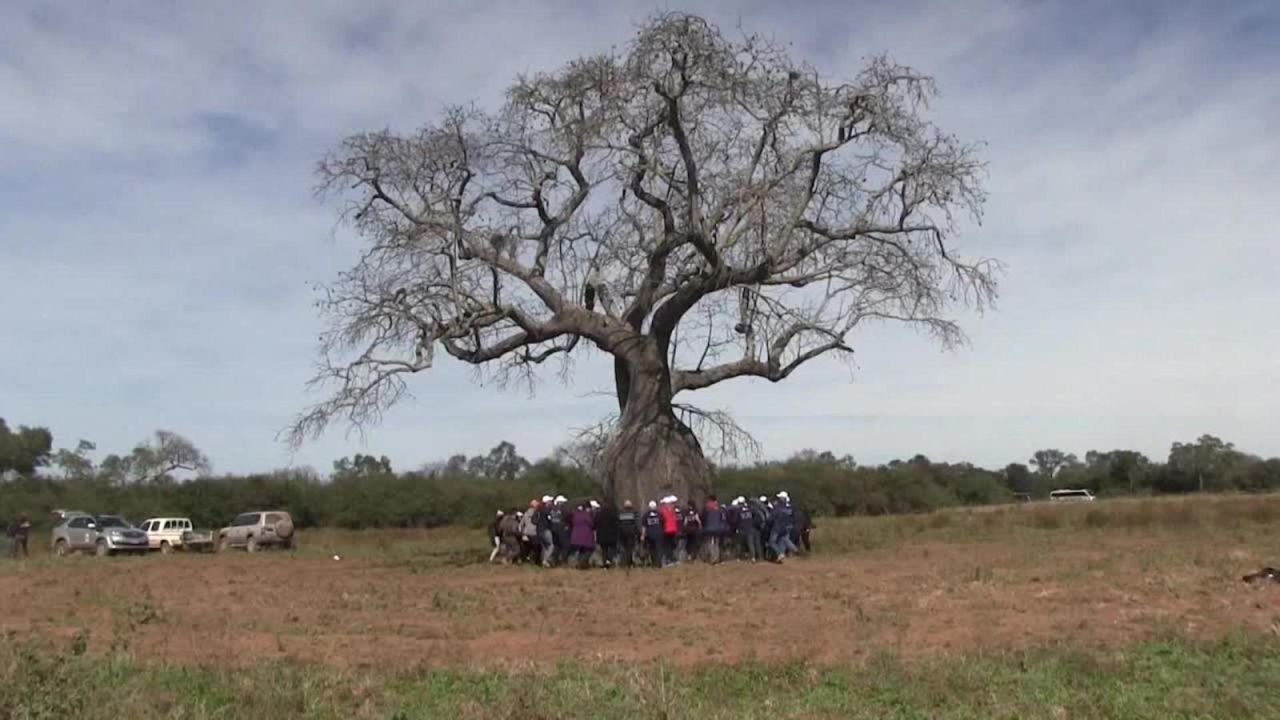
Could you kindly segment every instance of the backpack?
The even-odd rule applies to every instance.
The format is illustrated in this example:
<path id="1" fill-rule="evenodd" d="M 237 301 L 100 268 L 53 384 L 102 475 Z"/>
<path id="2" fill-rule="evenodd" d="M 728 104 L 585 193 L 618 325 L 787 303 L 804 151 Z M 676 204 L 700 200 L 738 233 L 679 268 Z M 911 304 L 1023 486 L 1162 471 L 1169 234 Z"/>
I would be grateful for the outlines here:
<path id="1" fill-rule="evenodd" d="M 531 538 L 537 536 L 537 528 L 534 511 L 529 511 L 521 518 L 518 531 L 522 536 Z"/>

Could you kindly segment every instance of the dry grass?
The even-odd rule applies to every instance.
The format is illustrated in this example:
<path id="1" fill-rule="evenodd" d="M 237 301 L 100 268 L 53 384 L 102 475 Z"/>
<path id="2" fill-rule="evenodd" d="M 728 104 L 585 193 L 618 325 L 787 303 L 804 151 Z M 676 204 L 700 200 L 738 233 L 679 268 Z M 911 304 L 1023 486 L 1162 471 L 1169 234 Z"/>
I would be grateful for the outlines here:
<path id="1" fill-rule="evenodd" d="M 1255 665 L 1276 666 L 1280 588 L 1249 589 L 1238 578 L 1264 564 L 1280 564 L 1280 496 L 1120 500 L 1072 506 L 1026 505 L 902 517 L 819 520 L 815 556 L 784 565 L 692 565 L 669 571 L 583 572 L 488 566 L 483 531 L 304 532 L 300 552 L 135 558 L 39 558 L 5 565 L 0 583 L 0 622 L 10 638 L 8 662 L 40 663 L 53 654 L 75 659 L 38 682 L 68 683 L 67 693 L 144 705 L 172 695 L 173 717 L 212 717 L 226 693 L 259 692 L 259 709 L 336 707 L 358 716 L 384 717 L 388 707 L 450 713 L 456 717 L 531 717 L 520 698 L 527 694 L 564 717 L 604 717 L 589 708 L 633 703 L 638 717 L 687 717 L 688 703 L 719 701 L 708 717 L 753 717 L 753 706 L 726 700 L 715 688 L 723 686 L 761 702 L 792 702 L 814 714 L 782 713 L 781 717 L 1044 717 L 1010 672 L 1046 693 L 1057 693 L 1075 717 L 1101 717 L 1103 707 L 1128 717 L 1157 717 L 1146 708 L 1177 707 L 1150 694 L 1155 686 L 1189 680 L 1209 662 L 1240 666 L 1230 682 L 1245 683 L 1224 699 L 1221 687 L 1174 692 L 1186 708 L 1248 696 L 1243 708 L 1260 717 L 1271 707 L 1254 689 Z M 1159 677 L 1137 677 L 1119 657 L 1137 657 L 1164 669 Z M 866 707 L 839 704 L 832 686 L 873 694 Z M 788 680 L 758 687 L 723 670 L 729 664 L 746 674 L 780 675 Z M 275 681 L 241 671 L 264 662 L 286 667 Z M 148 678 L 125 684 L 138 698 L 120 697 L 107 678 Z M 588 704 L 566 703 L 543 692 L 543 682 Z M 1072 684 L 1080 672 L 1104 684 L 1102 690 Z M 1110 678 L 1128 676 L 1138 691 L 1121 690 Z M 1000 699 L 981 692 L 983 682 L 1012 695 Z M 965 700 L 957 705 L 937 704 L 950 693 Z"/>

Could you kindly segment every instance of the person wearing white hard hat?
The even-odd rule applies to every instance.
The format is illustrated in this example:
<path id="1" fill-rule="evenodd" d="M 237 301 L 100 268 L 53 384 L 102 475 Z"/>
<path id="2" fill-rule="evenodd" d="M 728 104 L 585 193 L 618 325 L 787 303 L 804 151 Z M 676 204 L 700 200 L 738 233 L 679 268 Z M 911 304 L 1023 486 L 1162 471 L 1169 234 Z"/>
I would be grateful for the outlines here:
<path id="1" fill-rule="evenodd" d="M 548 513 L 553 537 L 554 550 L 552 564 L 556 566 L 561 566 L 567 563 L 571 554 L 570 543 L 569 511 L 566 506 L 567 498 L 562 495 L 556 495 Z"/>
<path id="2" fill-rule="evenodd" d="M 734 529 L 738 553 L 742 559 L 757 562 L 761 555 L 761 549 L 759 515 L 755 512 L 754 503 L 741 496 L 736 499 L 736 506 L 733 512 Z"/>
<path id="3" fill-rule="evenodd" d="M 775 561 L 781 563 L 790 554 L 794 555 L 798 550 L 793 542 L 791 537 L 794 526 L 794 508 L 791 504 L 786 491 L 777 494 L 778 502 L 774 505 L 772 514 L 773 520 L 769 538 L 769 543 L 775 556 Z"/>
<path id="4" fill-rule="evenodd" d="M 655 501 L 649 501 L 647 511 L 641 516 L 641 540 L 650 564 L 655 567 L 662 567 L 664 554 L 662 549 L 664 536 L 662 516 L 659 512 L 659 504 Z"/>

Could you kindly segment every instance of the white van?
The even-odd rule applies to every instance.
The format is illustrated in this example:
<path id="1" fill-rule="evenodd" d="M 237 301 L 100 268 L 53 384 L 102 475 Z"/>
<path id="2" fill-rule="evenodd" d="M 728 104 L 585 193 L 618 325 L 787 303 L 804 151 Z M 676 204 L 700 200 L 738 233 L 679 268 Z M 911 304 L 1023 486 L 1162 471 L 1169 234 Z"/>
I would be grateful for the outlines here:
<path id="1" fill-rule="evenodd" d="M 1059 489 L 1050 492 L 1049 496 L 1050 502 L 1091 502 L 1095 500 L 1095 496 L 1088 490 L 1084 489 Z"/>
<path id="2" fill-rule="evenodd" d="M 189 533 L 193 530 L 192 523 L 189 518 L 151 518 L 142 522 L 139 527 L 147 536 L 150 549 L 159 551 L 166 554 L 176 549 L 182 548 L 184 544 L 184 533 Z"/>

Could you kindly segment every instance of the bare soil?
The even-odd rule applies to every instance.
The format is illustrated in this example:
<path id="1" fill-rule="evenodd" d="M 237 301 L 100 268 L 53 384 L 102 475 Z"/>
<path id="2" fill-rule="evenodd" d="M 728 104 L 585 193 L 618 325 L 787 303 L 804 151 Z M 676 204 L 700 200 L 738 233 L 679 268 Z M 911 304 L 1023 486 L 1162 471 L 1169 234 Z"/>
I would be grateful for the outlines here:
<path id="1" fill-rule="evenodd" d="M 661 658 L 676 664 L 805 658 L 816 663 L 856 663 L 878 652 L 925 656 L 1008 650 L 1061 642 L 1107 647 L 1176 632 L 1210 639 L 1242 628 L 1266 632 L 1280 631 L 1280 587 L 1250 588 L 1239 577 L 1267 562 L 1254 547 L 1206 547 L 1195 538 L 1151 538 L 1133 534 L 1074 533 L 1067 544 L 919 543 L 859 554 L 805 558 L 779 565 L 731 563 L 713 567 L 697 564 L 666 571 L 546 571 L 517 567 L 478 566 L 431 569 L 385 558 L 334 559 L 275 553 L 33 561 L 27 569 L 0 574 L 0 628 L 11 638 L 35 637 L 68 647 L 86 641 L 90 653 L 125 648 L 142 660 L 241 666 L 276 657 L 341 667 L 546 666 L 564 660 L 646 661 Z"/>

